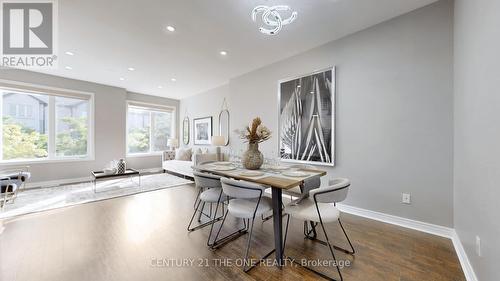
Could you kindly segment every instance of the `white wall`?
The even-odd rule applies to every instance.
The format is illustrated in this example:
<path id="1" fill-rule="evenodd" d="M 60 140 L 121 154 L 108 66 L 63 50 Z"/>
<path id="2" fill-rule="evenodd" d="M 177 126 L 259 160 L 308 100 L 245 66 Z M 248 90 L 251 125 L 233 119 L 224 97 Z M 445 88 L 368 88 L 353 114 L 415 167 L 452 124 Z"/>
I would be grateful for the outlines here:
<path id="1" fill-rule="evenodd" d="M 223 96 L 229 96 L 229 108 L 231 115 L 231 129 L 244 126 L 258 115 L 276 133 L 278 125 L 277 100 L 277 80 L 296 76 L 335 65 L 337 69 L 336 167 L 328 169 L 328 177 L 349 177 L 352 181 L 352 189 L 346 203 L 358 207 L 445 226 L 453 226 L 452 173 L 453 100 L 452 91 L 452 1 L 442 1 L 437 3 L 311 50 L 277 63 L 264 67 L 231 80 L 227 86 L 181 101 L 181 108 L 188 108 L 190 117 L 209 114 L 217 116 Z M 277 153 L 278 139 L 276 135 L 260 147 L 265 154 Z M 413 205 L 400 204 L 402 191 L 412 194 Z M 231 140 L 231 146 L 237 150 L 244 146 L 234 135 Z"/>
<path id="2" fill-rule="evenodd" d="M 498 264 L 500 257 L 500 203 L 500 191 L 499 187 L 500 179 L 500 64 L 500 0 L 455 0 L 454 55 L 455 59 L 454 78 L 455 103 L 454 174 L 454 202 L 455 206 L 454 225 L 479 280 L 484 281 L 494 281 L 499 279 Z M 475 238 L 477 234 L 481 240 L 482 257 L 477 256 L 475 249 Z"/>
<path id="3" fill-rule="evenodd" d="M 224 98 L 226 98 L 227 103 L 230 108 L 229 99 L 230 95 L 229 90 L 229 85 L 224 85 L 208 91 L 200 95 L 193 96 L 185 99 L 180 103 L 180 107 L 179 130 L 181 133 L 179 136 L 179 142 L 181 146 L 185 146 L 182 142 L 182 132 L 183 121 L 186 116 L 188 116 L 190 121 L 190 141 L 187 146 L 190 147 L 196 146 L 193 143 L 193 119 L 212 116 L 213 135 L 219 135 L 219 122 L 218 117 L 223 105 Z M 230 112 L 230 114 L 238 114 L 235 112 Z M 199 146 L 203 148 L 208 146 Z"/>
<path id="4" fill-rule="evenodd" d="M 30 83 L 40 85 L 94 93 L 95 101 L 95 160 L 44 164 L 29 164 L 32 175 L 32 182 L 40 182 L 87 177 L 90 177 L 90 171 L 103 169 L 107 163 L 114 159 L 126 158 L 126 142 L 125 138 L 126 128 L 126 99 L 145 102 L 158 103 L 178 107 L 180 101 L 132 93 L 128 93 L 125 89 L 88 82 L 21 70 L 10 70 L 2 69 L 0 73 L 0 79 Z M 130 167 L 141 169 L 157 168 L 161 167 L 160 156 L 148 156 L 150 157 L 133 158 L 127 159 Z M 7 166 L 0 164 L 0 169 Z"/>

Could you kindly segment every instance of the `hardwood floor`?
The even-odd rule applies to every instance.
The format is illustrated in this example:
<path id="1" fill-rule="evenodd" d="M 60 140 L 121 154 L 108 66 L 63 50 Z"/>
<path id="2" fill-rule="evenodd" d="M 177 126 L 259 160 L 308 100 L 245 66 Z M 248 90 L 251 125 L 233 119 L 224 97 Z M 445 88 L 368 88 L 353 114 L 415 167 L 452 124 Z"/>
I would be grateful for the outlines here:
<path id="1" fill-rule="evenodd" d="M 55 210 L 4 221 L 5 230 L 0 235 L 0 280 L 10 281 L 21 280 L 73 280 L 120 280 L 303 280 L 317 280 L 321 278 L 304 269 L 290 265 L 279 271 L 276 267 L 261 265 L 245 275 L 239 267 L 228 265 L 229 262 L 239 262 L 244 250 L 246 235 L 216 251 L 207 250 L 206 239 L 209 232 L 209 227 L 190 233 L 186 229 L 192 210 L 195 191 L 192 185 L 183 186 Z M 336 251 L 337 259 L 350 261 L 351 265 L 342 269 L 344 280 L 401 280 L 446 280 L 457 281 L 465 279 L 451 241 L 447 239 L 343 213 L 342 220 L 356 250 L 355 257 Z M 303 257 L 314 260 L 328 260 L 328 247 L 302 238 L 302 222 L 293 220 L 291 225 L 285 253 L 296 258 Z M 262 222 L 259 218 L 255 225 L 251 254 L 256 259 L 273 248 L 272 221 Z M 348 246 L 338 224 L 330 224 L 328 230 L 334 243 L 344 247 Z M 332 267 L 318 269 L 332 276 L 338 276 Z M 230 220 L 226 232 L 235 229 L 237 221 Z"/>

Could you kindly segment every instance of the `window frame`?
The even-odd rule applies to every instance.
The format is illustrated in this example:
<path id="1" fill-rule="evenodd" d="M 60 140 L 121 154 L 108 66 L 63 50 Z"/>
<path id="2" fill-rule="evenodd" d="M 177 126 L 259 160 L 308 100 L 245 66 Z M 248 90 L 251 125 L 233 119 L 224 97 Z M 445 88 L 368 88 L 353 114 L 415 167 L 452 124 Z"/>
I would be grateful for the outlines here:
<path id="1" fill-rule="evenodd" d="M 18 159 L 4 160 L 0 158 L 0 165 L 7 165 L 30 164 L 73 162 L 95 161 L 95 93 L 89 92 L 81 91 L 29 83 L 14 81 L 0 79 L 0 90 L 9 90 L 22 93 L 44 95 L 53 100 L 52 105 L 49 104 L 48 123 L 47 128 L 48 136 L 47 151 L 48 155 L 46 158 L 22 159 Z M 79 98 L 83 100 L 88 100 L 89 104 L 88 111 L 88 119 L 87 154 L 85 157 L 71 156 L 64 157 L 56 156 L 55 137 L 56 132 L 55 130 L 56 122 L 55 99 L 56 96 L 71 98 Z M 0 116 L 3 117 L 3 98 L 0 98 Z M 0 149 L 3 149 L 3 129 L 0 139 Z M 0 127 L 3 128 L 3 120 Z"/>
<path id="2" fill-rule="evenodd" d="M 149 111 L 164 112 L 168 112 L 172 114 L 171 119 L 171 134 L 170 138 L 176 138 L 176 130 L 177 126 L 176 121 L 176 112 L 177 108 L 174 106 L 153 104 L 151 103 L 137 101 L 131 100 L 127 100 L 126 105 L 126 123 L 125 138 L 126 142 L 125 147 L 125 154 L 127 158 L 141 157 L 160 156 L 162 155 L 163 151 L 159 151 L 155 152 L 151 151 L 152 147 L 152 141 L 151 136 L 152 132 L 151 127 L 151 115 L 150 113 L 149 148 L 149 152 L 143 153 L 130 153 L 128 148 L 129 130 L 129 110 L 131 106 L 134 107 Z"/>

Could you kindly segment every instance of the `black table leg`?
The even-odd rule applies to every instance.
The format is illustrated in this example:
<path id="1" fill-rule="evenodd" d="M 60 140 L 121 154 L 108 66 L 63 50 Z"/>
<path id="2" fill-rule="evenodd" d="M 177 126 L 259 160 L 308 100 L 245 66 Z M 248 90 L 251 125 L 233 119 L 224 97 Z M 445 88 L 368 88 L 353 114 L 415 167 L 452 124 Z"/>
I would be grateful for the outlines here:
<path id="1" fill-rule="evenodd" d="M 281 267 L 283 264 L 283 253 L 282 230 L 282 190 L 278 188 L 272 188 L 273 215 L 274 236 L 275 242 L 275 257 L 277 264 Z"/>

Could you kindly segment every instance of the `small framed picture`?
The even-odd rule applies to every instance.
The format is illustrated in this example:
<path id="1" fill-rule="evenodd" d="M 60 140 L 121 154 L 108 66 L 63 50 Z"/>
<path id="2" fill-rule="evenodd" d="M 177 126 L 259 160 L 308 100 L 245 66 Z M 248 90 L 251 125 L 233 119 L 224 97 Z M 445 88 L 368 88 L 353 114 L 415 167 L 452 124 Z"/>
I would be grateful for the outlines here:
<path id="1" fill-rule="evenodd" d="M 194 144 L 197 145 L 210 145 L 211 143 L 212 131 L 212 117 L 206 117 L 202 118 L 197 118 L 193 120 L 194 138 Z"/>

